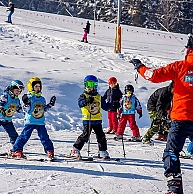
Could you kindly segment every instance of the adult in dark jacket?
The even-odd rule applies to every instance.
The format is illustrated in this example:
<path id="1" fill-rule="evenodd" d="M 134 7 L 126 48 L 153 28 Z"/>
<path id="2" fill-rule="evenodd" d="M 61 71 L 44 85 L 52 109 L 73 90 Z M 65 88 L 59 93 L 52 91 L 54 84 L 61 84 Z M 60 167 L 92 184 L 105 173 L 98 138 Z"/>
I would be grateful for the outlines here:
<path id="1" fill-rule="evenodd" d="M 8 18 L 8 22 L 7 20 L 8 23 L 12 23 L 12 21 L 11 17 L 14 12 L 14 5 L 11 1 L 9 4 L 9 8 L 8 6 L 7 11 L 9 11 Z"/>
<path id="2" fill-rule="evenodd" d="M 146 134 L 144 136 L 142 140 L 143 143 L 150 144 L 152 143 L 151 139 L 155 133 L 156 135 L 157 131 L 159 135 L 157 139 L 160 140 L 167 140 L 167 136 L 169 129 L 169 124 L 167 123 L 168 111 L 169 110 L 171 109 L 171 104 L 173 96 L 173 87 L 174 83 L 172 81 L 169 86 L 163 87 L 156 90 L 150 97 L 148 101 L 147 106 L 148 113 L 150 117 L 151 123 L 152 121 L 151 126 L 148 130 Z M 160 126 L 162 127 L 160 131 Z"/>
<path id="3" fill-rule="evenodd" d="M 86 28 L 85 28 L 88 34 L 89 34 L 90 30 L 91 23 L 90 25 L 89 21 L 87 21 L 86 26 Z"/>
<path id="4" fill-rule="evenodd" d="M 120 99 L 121 99 L 123 94 L 119 88 L 119 84 L 117 83 L 117 79 L 115 77 L 111 77 L 110 79 L 109 77 L 108 83 L 109 87 L 106 91 L 103 97 L 107 102 L 108 119 L 109 123 L 109 128 L 107 132 L 108 133 L 115 133 L 117 131 L 118 125 L 117 110 L 119 109 L 120 105 Z"/>

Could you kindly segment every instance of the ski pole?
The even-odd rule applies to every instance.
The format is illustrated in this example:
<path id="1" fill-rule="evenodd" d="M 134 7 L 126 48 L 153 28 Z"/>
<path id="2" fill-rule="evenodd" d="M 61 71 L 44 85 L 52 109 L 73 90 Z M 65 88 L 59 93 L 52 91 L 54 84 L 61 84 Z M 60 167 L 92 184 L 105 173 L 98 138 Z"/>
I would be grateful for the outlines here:
<path id="1" fill-rule="evenodd" d="M 90 142 L 91 128 L 91 112 L 90 115 L 89 122 L 88 135 L 89 135 L 88 139 L 89 137 L 88 142 L 88 156 L 89 158 L 90 146 Z"/>
<path id="2" fill-rule="evenodd" d="M 123 153 L 124 158 L 127 158 L 124 156 L 126 156 L 124 143 L 123 139 L 123 135 L 122 137 L 122 141 Z"/>
<path id="3" fill-rule="evenodd" d="M 121 137 L 122 141 L 123 153 L 124 159 L 126 155 L 125 151 L 125 148 L 123 139 L 123 135 L 122 135 L 122 138 Z M 122 134 L 124 133 L 122 133 L 123 132 L 121 122 L 119 119 L 121 130 L 121 135 Z"/>

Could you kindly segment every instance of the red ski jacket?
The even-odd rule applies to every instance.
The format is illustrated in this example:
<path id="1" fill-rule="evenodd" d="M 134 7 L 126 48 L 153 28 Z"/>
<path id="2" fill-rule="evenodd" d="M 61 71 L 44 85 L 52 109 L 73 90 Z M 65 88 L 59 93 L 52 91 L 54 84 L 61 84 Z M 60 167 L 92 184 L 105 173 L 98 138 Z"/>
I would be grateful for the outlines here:
<path id="1" fill-rule="evenodd" d="M 143 66 L 139 67 L 138 71 L 141 75 L 141 76 L 150 81 L 156 83 L 172 80 L 174 81 L 174 90 L 171 114 L 170 116 L 172 120 L 189 120 L 193 121 L 193 53 L 190 53 L 187 57 L 187 59 L 185 60 L 173 62 L 165 67 L 163 67 L 156 69 L 151 69 L 145 66 Z"/>

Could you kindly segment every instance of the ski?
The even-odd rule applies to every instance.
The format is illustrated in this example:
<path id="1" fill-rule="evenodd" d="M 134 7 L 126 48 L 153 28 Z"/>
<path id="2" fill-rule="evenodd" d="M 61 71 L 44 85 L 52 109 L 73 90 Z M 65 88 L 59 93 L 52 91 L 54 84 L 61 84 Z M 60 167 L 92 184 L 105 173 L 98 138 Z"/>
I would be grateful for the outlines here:
<path id="1" fill-rule="evenodd" d="M 189 156 L 181 155 L 179 155 L 179 158 L 188 159 L 193 160 L 193 158 Z"/>
<path id="2" fill-rule="evenodd" d="M 138 140 L 133 140 L 130 138 L 129 138 L 124 141 L 126 142 L 142 142 L 142 139 Z"/>
<path id="3" fill-rule="evenodd" d="M 83 157 L 79 158 L 81 157 L 77 157 L 70 155 L 64 155 L 65 158 L 67 158 L 79 161 L 93 161 L 93 157 L 89 157 L 85 158 L 86 157 L 82 158 Z"/>
<path id="4" fill-rule="evenodd" d="M 79 42 L 87 44 L 92 44 L 90 42 L 86 42 L 79 40 L 78 39 Z"/>
<path id="5" fill-rule="evenodd" d="M 45 158 L 47 159 L 41 158 L 29 158 L 25 156 L 21 157 L 12 157 L 9 153 L 5 152 L 6 153 L 0 153 L 0 158 L 8 159 L 17 160 L 33 161 L 43 162 L 48 161 L 53 162 L 57 161 L 57 158 L 53 157 L 55 158 Z"/>
<path id="6" fill-rule="evenodd" d="M 137 140 L 139 141 L 133 140 L 130 138 L 123 138 L 124 143 L 125 142 L 140 142 L 143 140 Z M 122 139 L 117 139 L 114 137 L 110 138 L 112 137 L 108 138 L 106 138 L 107 142 L 108 140 L 112 140 L 120 142 L 122 141 Z"/>
<path id="7" fill-rule="evenodd" d="M 20 157 L 14 157 L 7 155 L 8 156 L 4 155 L 5 156 L 0 155 L 0 158 L 8 159 L 17 160 L 33 161 L 43 162 L 46 160 L 42 158 L 34 158 Z"/>
<path id="8" fill-rule="evenodd" d="M 108 138 L 108 136 L 106 139 L 107 141 L 110 140 L 118 141 L 122 141 L 122 139 L 117 139 L 114 137 L 110 137 Z M 123 138 L 123 141 L 126 141 L 127 139 L 128 138 Z"/>
<path id="9" fill-rule="evenodd" d="M 10 24 L 13 25 L 15 25 L 11 22 L 5 21 L 5 22 Z"/>

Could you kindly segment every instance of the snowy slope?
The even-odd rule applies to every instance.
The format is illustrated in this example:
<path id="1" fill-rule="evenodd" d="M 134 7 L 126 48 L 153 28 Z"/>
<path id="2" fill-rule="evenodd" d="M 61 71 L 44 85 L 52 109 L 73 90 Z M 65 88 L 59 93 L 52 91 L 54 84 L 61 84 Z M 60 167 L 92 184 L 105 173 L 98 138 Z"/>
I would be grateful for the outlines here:
<path id="1" fill-rule="evenodd" d="M 108 87 L 107 82 L 109 77 L 116 76 L 123 91 L 125 84 L 131 83 L 135 88 L 135 93 L 143 106 L 143 117 L 137 121 L 142 136 L 146 132 L 150 123 L 146 108 L 147 99 L 152 92 L 159 87 L 167 85 L 168 83 L 153 84 L 139 77 L 137 85 L 134 80 L 135 72 L 132 65 L 128 61 L 134 57 L 141 59 L 144 63 L 153 68 L 166 65 L 171 61 L 184 59 L 184 53 L 180 53 L 186 43 L 186 35 L 180 34 L 171 34 L 164 32 L 126 26 L 122 26 L 123 30 L 122 37 L 122 54 L 114 54 L 115 24 L 97 22 L 95 28 L 92 20 L 91 32 L 88 37 L 89 44 L 78 42 L 82 37 L 86 20 L 37 12 L 21 10 L 16 10 L 13 16 L 13 25 L 5 23 L 7 13 L 4 7 L 0 7 L 0 68 L 1 72 L 0 81 L 0 92 L 2 92 L 12 79 L 19 79 L 26 84 L 29 78 L 33 76 L 39 76 L 43 83 L 43 94 L 48 102 L 52 95 L 58 96 L 56 105 L 46 116 L 47 128 L 55 147 L 56 156 L 61 160 L 55 163 L 22 161 L 0 159 L 0 166 L 1 182 L 0 193 L 12 194 L 17 193 L 64 193 L 68 194 L 93 193 L 95 188 L 100 194 L 120 193 L 141 194 L 164 193 L 166 189 L 166 183 L 163 173 L 162 153 L 165 146 L 165 142 L 156 142 L 155 146 L 150 147 L 139 143 L 125 143 L 126 156 L 124 160 L 121 142 L 108 141 L 108 150 L 112 158 L 122 158 L 122 164 L 115 161 L 103 162 L 95 161 L 91 163 L 69 161 L 64 158 L 63 154 L 69 153 L 75 140 L 82 130 L 81 114 L 77 104 L 77 99 L 83 90 L 83 80 L 86 75 L 93 74 L 99 78 L 99 92 L 103 95 Z M 30 157 L 46 157 L 35 130 L 32 137 L 24 148 L 24 153 Z M 184 176 L 185 194 L 192 194 L 193 161 L 182 160 L 182 167 Z M 10 149 L 9 139 L 1 126 L 0 131 L 0 153 Z M 13 121 L 19 133 L 23 127 L 23 115 L 15 114 Z M 91 139 L 91 155 L 97 155 L 97 142 L 93 133 Z M 107 114 L 103 111 L 103 125 L 105 131 L 107 127 Z M 87 157 L 87 144 L 85 144 L 81 154 Z M 126 136 L 131 135 L 131 131 L 127 127 Z"/>

